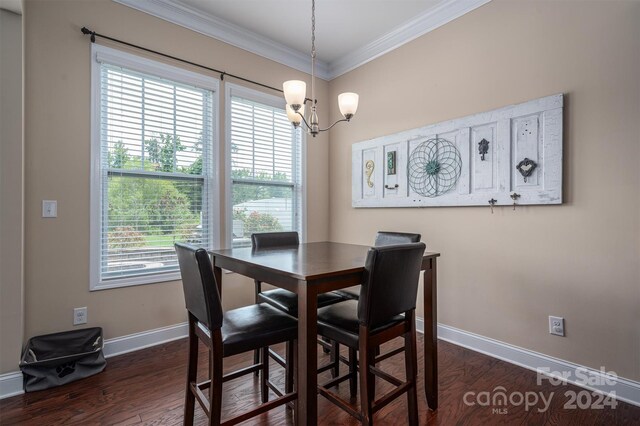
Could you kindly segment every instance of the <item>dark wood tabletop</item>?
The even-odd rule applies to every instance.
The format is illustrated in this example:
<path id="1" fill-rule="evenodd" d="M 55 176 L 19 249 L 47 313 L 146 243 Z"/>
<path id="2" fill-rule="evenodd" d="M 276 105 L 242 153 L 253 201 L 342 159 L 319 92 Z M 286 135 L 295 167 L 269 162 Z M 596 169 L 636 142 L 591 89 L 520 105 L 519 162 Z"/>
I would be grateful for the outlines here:
<path id="1" fill-rule="evenodd" d="M 298 377 L 297 424 L 302 425 L 317 425 L 317 352 L 316 348 L 317 326 L 317 294 L 360 284 L 369 247 L 358 245 L 330 242 L 313 242 L 290 247 L 255 250 L 249 247 L 215 250 L 210 251 L 221 296 L 222 268 L 254 279 L 298 293 Z M 424 307 L 425 394 L 431 409 L 437 409 L 437 350 L 436 346 L 437 304 L 437 275 L 436 260 L 441 254 L 427 251 L 423 257 L 422 268 L 424 272 Z"/>
<path id="2" fill-rule="evenodd" d="M 232 260 L 250 265 L 256 265 L 280 274 L 285 274 L 292 278 L 307 281 L 347 272 L 358 272 L 363 270 L 365 260 L 369 247 L 360 245 L 326 242 L 314 242 L 286 248 L 281 247 L 255 250 L 250 247 L 216 250 L 210 251 L 216 258 Z"/>

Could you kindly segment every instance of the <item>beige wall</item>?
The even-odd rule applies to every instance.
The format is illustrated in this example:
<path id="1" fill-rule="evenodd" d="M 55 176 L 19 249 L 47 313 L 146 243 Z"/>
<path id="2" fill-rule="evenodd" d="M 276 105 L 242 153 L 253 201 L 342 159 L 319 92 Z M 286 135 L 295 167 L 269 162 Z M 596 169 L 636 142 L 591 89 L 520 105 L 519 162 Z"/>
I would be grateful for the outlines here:
<path id="1" fill-rule="evenodd" d="M 72 328 L 72 308 L 88 306 L 88 326 L 102 326 L 108 338 L 179 323 L 186 320 L 182 290 L 179 282 L 174 282 L 89 292 L 89 183 L 90 161 L 90 44 L 88 38 L 80 33 L 80 27 L 86 26 L 98 32 L 278 87 L 288 78 L 308 79 L 308 75 L 231 46 L 107 0 L 91 1 L 55 1 L 27 0 L 25 7 L 25 127 L 26 182 L 25 203 L 25 259 L 26 337 Z M 328 236 L 328 139 L 326 135 L 309 142 L 307 175 L 309 186 L 308 213 L 308 240 L 325 240 Z M 227 308 L 252 302 L 253 285 L 237 275 L 225 275 L 223 298 Z M 42 199 L 58 199 L 58 219 L 44 219 L 40 217 Z M 327 98 L 328 84 L 320 81 L 318 93 L 321 103 Z M 224 85 L 221 85 L 221 107 L 224 102 Z M 224 129 L 220 128 L 220 140 L 224 141 Z"/>
<path id="2" fill-rule="evenodd" d="M 15 370 L 20 356 L 22 341 L 23 314 L 22 255 L 23 227 L 23 158 L 22 115 L 22 16 L 0 9 L 0 374 Z"/>
<path id="3" fill-rule="evenodd" d="M 442 252 L 439 268 L 438 322 L 594 368 L 603 366 L 631 379 L 640 380 L 640 168 L 637 163 L 640 156 L 640 2 L 502 1 L 496 0 L 331 82 L 329 98 L 347 90 L 360 93 L 360 110 L 350 125 L 337 127 L 330 133 L 330 235 L 332 240 L 368 244 L 377 230 L 420 231 L 429 249 Z M 497 208 L 492 216 L 488 207 L 381 209 L 352 209 L 351 204 L 351 143 L 558 93 L 565 93 L 564 176 L 565 203 L 561 206 L 519 207 L 515 213 L 508 207 Z M 563 316 L 566 321 L 566 337 L 549 336 L 547 315 Z"/>
<path id="4" fill-rule="evenodd" d="M 326 134 L 308 143 L 308 222 L 310 240 L 327 239 L 368 244 L 378 229 L 421 231 L 430 249 L 440 251 L 439 321 L 443 323 L 588 366 L 605 366 L 628 378 L 640 380 L 640 190 L 638 119 L 640 115 L 640 26 L 639 2 L 505 2 L 497 0 L 327 84 L 320 82 L 319 98 L 323 106 L 345 89 L 361 93 L 361 109 L 350 125 L 337 126 L 331 133 L 330 151 Z M 286 79 L 309 76 L 265 59 L 106 0 L 92 1 L 26 1 L 25 12 L 25 261 L 25 336 L 72 328 L 72 307 L 88 306 L 89 326 L 103 326 L 108 338 L 181 322 L 185 318 L 180 283 L 166 283 L 89 293 L 89 41 L 78 32 L 82 26 L 276 86 Z M 382 209 L 352 209 L 350 203 L 350 145 L 354 142 L 561 92 L 565 93 L 565 205 L 557 207 L 498 208 L 493 216 L 487 208 Z M 251 285 L 237 275 L 224 275 L 224 297 L 227 308 L 251 301 Z M 547 315 L 565 316 L 567 337 L 551 337 L 547 331 Z M 41 199 L 58 199 L 59 217 L 50 221 L 40 218 Z"/>

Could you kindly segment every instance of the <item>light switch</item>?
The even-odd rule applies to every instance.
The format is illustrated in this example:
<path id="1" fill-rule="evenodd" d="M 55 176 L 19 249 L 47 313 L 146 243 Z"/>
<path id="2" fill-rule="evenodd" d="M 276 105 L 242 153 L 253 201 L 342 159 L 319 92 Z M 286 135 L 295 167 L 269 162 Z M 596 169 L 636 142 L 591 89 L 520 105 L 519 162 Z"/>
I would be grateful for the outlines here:
<path id="1" fill-rule="evenodd" d="M 42 217 L 47 218 L 56 218 L 57 216 L 57 201 L 55 200 L 43 200 L 42 205 Z"/>

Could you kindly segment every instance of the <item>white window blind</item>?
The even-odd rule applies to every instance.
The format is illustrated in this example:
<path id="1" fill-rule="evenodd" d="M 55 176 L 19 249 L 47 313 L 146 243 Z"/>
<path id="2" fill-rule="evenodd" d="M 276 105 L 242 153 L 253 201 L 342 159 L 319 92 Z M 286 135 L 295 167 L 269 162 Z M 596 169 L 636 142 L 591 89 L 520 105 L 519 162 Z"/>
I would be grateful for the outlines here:
<path id="1" fill-rule="evenodd" d="M 295 130 L 288 120 L 284 108 L 279 108 L 244 97 L 231 95 L 230 100 L 231 185 L 232 223 L 230 233 L 234 247 L 249 246 L 251 234 L 257 232 L 290 231 L 302 232 L 302 209 L 301 130 Z"/>
<path id="2" fill-rule="evenodd" d="M 102 62 L 99 65 L 99 142 L 100 146 L 99 159 L 100 189 L 98 286 L 130 285 L 179 278 L 179 269 L 173 244 L 177 242 L 189 242 L 208 249 L 213 245 L 213 216 L 212 205 L 213 181 L 214 91 Z"/>

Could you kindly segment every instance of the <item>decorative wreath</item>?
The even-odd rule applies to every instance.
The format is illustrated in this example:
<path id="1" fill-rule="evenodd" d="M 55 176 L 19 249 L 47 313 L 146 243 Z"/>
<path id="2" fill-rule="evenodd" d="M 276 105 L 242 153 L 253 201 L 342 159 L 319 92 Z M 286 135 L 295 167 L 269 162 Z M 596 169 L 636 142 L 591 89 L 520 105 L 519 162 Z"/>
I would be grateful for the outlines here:
<path id="1" fill-rule="evenodd" d="M 412 189 L 417 193 L 423 196 L 432 198 L 443 194 L 449 191 L 455 187 L 461 173 L 461 157 L 457 149 L 452 143 L 445 139 L 439 138 L 432 138 L 423 142 L 414 149 L 411 154 L 409 160 L 409 183 Z"/>

